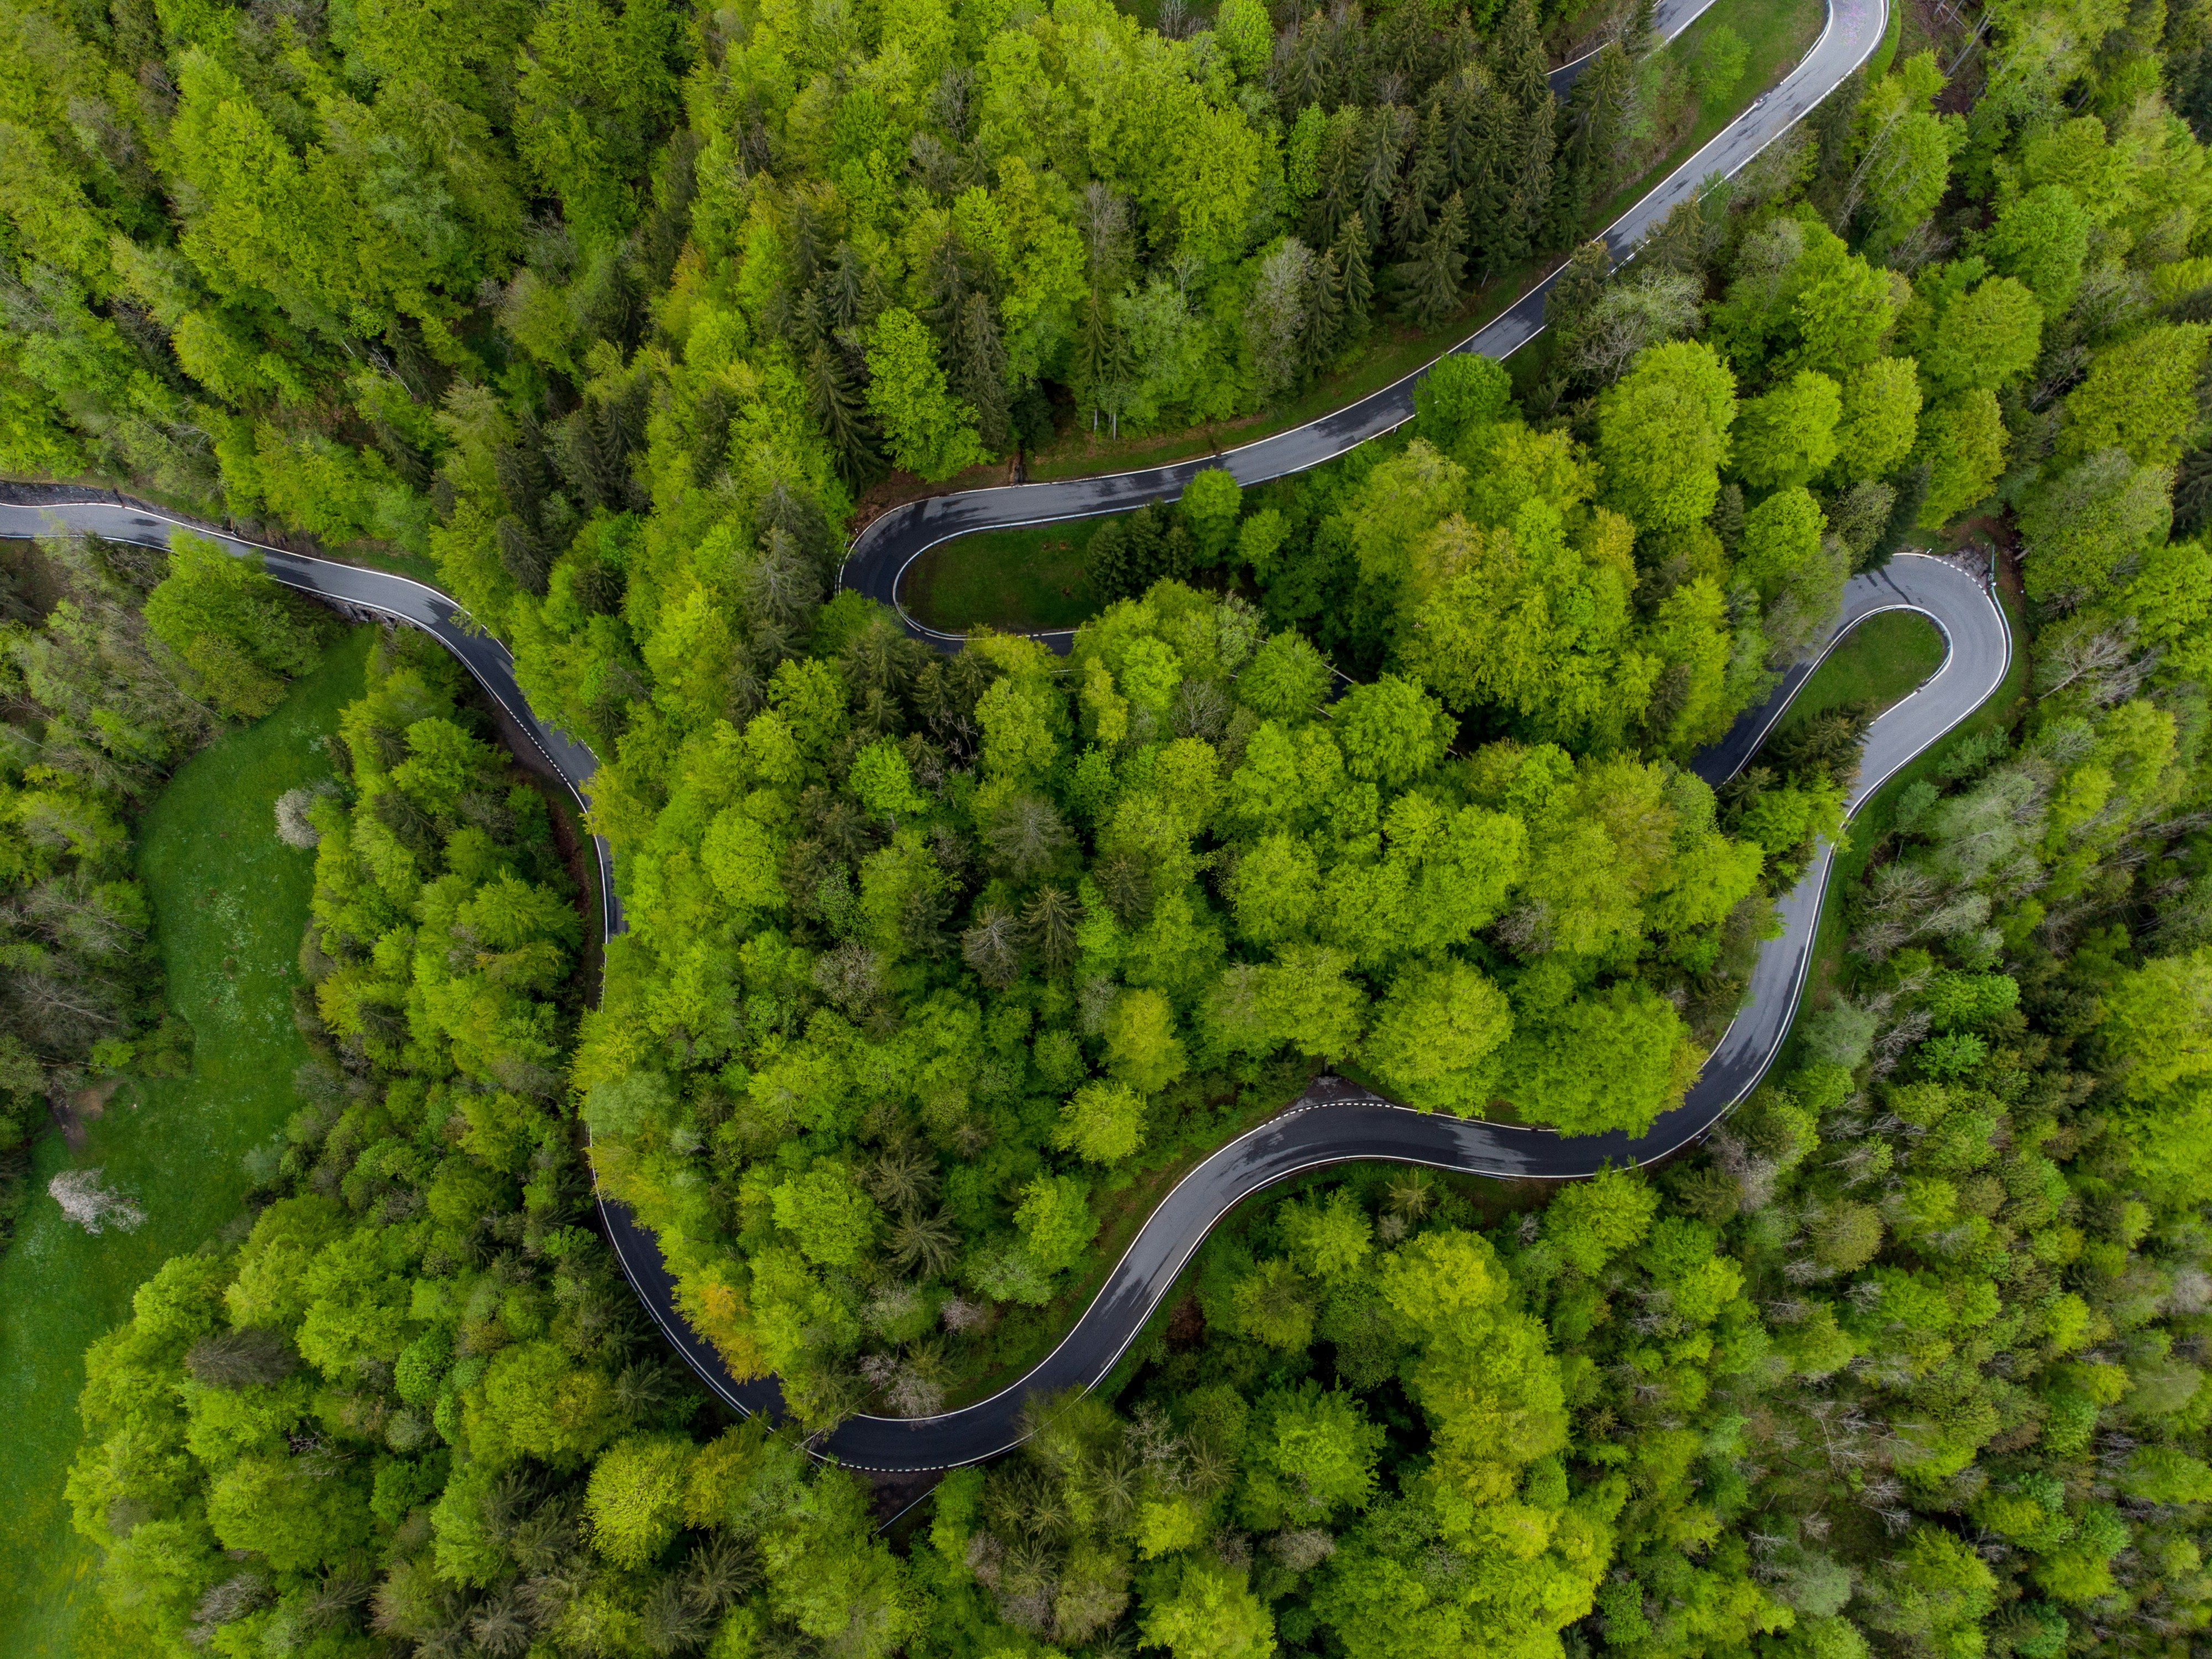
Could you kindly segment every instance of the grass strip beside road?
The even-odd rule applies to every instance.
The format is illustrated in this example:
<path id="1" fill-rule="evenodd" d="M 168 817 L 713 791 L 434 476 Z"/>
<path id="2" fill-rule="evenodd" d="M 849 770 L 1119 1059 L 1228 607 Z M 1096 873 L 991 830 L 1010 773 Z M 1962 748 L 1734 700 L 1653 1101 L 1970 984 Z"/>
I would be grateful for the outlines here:
<path id="1" fill-rule="evenodd" d="M 170 1255 L 191 1251 L 238 1215 L 246 1187 L 241 1156 L 277 1133 L 297 1107 L 291 1080 L 308 1054 L 291 1018 L 297 953 L 311 896 L 314 854 L 286 848 L 274 836 L 273 802 L 286 789 L 332 775 L 325 744 L 344 703 L 363 694 L 370 629 L 349 631 L 266 720 L 226 735 L 185 764 L 139 822 L 139 872 L 151 900 L 169 1003 L 195 1030 L 194 1066 L 184 1078 L 125 1079 L 86 1127 L 81 1152 L 52 1132 L 35 1146 L 32 1195 L 13 1246 L 0 1267 L 0 1395 L 9 1401 L 8 1433 L 0 1439 L 0 1490 L 13 1495 L 0 1525 L 0 1649 L 12 1659 L 136 1659 L 142 1650 L 99 1604 L 96 1551 L 72 1530 L 62 1486 L 81 1433 L 76 1408 L 86 1346 L 128 1316 L 134 1290 Z M 145 1212 L 143 1225 L 89 1236 L 64 1217 L 46 1187 L 63 1170 L 92 1167 Z"/>

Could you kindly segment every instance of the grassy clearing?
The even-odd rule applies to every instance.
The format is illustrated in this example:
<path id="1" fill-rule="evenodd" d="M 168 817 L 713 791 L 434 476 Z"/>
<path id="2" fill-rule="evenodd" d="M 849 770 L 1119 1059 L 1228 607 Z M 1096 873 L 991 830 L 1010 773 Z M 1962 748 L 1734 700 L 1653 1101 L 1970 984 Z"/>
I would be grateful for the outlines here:
<path id="1" fill-rule="evenodd" d="M 1936 672 L 1944 658 L 1942 632 L 1924 616 L 1910 611 L 1879 613 L 1859 624 L 1823 662 L 1802 688 L 1777 730 L 1784 732 L 1836 708 L 1854 703 L 1870 705 L 1877 713 L 1904 699 Z"/>
<path id="2" fill-rule="evenodd" d="M 1073 626 L 1097 613 L 1102 604 L 1084 573 L 1083 559 L 1092 534 L 1108 517 L 975 533 L 945 542 L 922 554 L 908 570 L 901 589 L 901 604 L 926 626 L 955 633 L 981 627 L 1018 629 L 1047 629 Z"/>
<path id="3" fill-rule="evenodd" d="M 99 1605 L 94 1551 L 72 1531 L 61 1489 L 80 1431 L 76 1409 L 86 1346 L 127 1316 L 133 1290 L 171 1255 L 191 1250 L 237 1215 L 246 1187 L 241 1155 L 279 1130 L 295 1107 L 290 1079 L 308 1056 L 290 1016 L 296 954 L 310 900 L 313 854 L 284 848 L 273 836 L 273 800 L 286 789 L 331 773 L 323 743 L 343 703 L 363 694 L 369 629 L 349 631 L 267 720 L 223 738 L 183 766 L 138 825 L 140 872 L 153 900 L 168 999 L 197 1033 L 193 1072 L 182 1079 L 125 1080 L 88 1130 L 81 1152 L 52 1133 L 36 1148 L 33 1198 L 0 1275 L 0 1397 L 9 1401 L 8 1433 L 0 1438 L 0 1489 L 13 1495 L 0 1522 L 0 1650 L 14 1659 L 102 1659 L 140 1650 Z M 89 1166 L 143 1208 L 147 1220 L 135 1231 L 89 1237 L 64 1218 L 45 1186 L 61 1170 Z"/>
<path id="4" fill-rule="evenodd" d="M 1824 899 L 1820 925 L 1798 1013 L 1830 1006 L 1842 981 L 1847 929 L 1843 916 L 1843 897 L 1862 880 L 1874 852 L 1889 835 L 1898 798 L 1911 783 L 1932 777 L 1946 758 L 1968 737 L 2011 724 L 2032 671 L 2023 604 L 2017 585 L 2008 572 L 1999 582 L 1999 594 L 2012 632 L 2013 656 L 2005 681 L 1983 705 L 1949 734 L 1891 778 L 1866 804 L 1850 825 L 1848 845 L 1837 859 Z"/>
<path id="5" fill-rule="evenodd" d="M 1241 445 L 1298 426 L 1382 389 L 1422 367 L 1498 314 L 1559 261 L 1551 259 L 1506 270 L 1472 295 L 1456 319 L 1436 331 L 1379 324 L 1356 362 L 1340 373 L 1324 377 L 1297 398 L 1221 425 L 1118 440 L 1099 439 L 1082 428 L 1065 434 L 1028 460 L 1026 477 L 1038 482 L 1158 465 Z M 1760 94 L 1779 82 L 1818 38 L 1826 18 L 1825 0 L 1718 0 L 1666 49 L 1686 61 L 1692 60 L 1714 27 L 1724 23 L 1736 31 L 1747 46 L 1747 69 L 1735 88 L 1707 101 L 1691 132 L 1663 157 L 1589 213 L 1584 231 L 1594 235 L 1687 159 Z"/>

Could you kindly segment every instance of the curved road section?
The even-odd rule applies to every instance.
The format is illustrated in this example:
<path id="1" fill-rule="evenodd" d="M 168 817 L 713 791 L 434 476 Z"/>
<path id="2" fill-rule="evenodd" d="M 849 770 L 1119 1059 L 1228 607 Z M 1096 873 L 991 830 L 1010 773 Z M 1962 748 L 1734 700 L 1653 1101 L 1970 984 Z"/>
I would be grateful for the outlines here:
<path id="1" fill-rule="evenodd" d="M 1177 498 L 1198 471 L 1219 465 L 1246 486 L 1313 468 L 1402 424 L 1414 414 L 1413 392 L 1427 366 L 1387 387 L 1310 423 L 1218 454 L 1150 469 L 1066 481 L 1012 485 L 930 497 L 890 509 L 866 525 L 854 538 L 840 583 L 895 609 L 914 635 L 948 644 L 959 637 L 926 628 L 906 611 L 897 598 L 903 574 L 917 557 L 942 541 L 974 532 L 1126 512 L 1155 501 Z M 1876 49 L 1887 27 L 1887 0 L 1831 0 L 1823 33 L 1792 72 L 1601 233 L 1617 263 L 1631 257 L 1647 233 L 1716 175 L 1729 178 L 1809 112 Z M 1473 353 L 1503 360 L 1542 332 L 1545 301 L 1558 275 L 1554 271 L 1447 355 Z M 1701 14 L 1711 0 L 1675 0 L 1661 8 L 1661 32 L 1670 39 Z M 1585 58 L 1552 73 L 1555 90 L 1571 79 Z M 1072 631 L 1040 635 L 1064 652 Z"/>
<path id="2" fill-rule="evenodd" d="M 1222 1147 L 1185 1176 L 1148 1218 L 1102 1291 L 1053 1352 L 1028 1375 L 979 1404 L 923 1419 L 855 1417 L 812 1442 L 814 1450 L 856 1468 L 897 1473 L 939 1469 L 984 1460 L 1019 1443 L 1023 1408 L 1030 1395 L 1094 1386 L 1113 1369 L 1216 1222 L 1242 1200 L 1302 1171 L 1352 1160 L 1395 1161 L 1498 1178 L 1570 1179 L 1662 1158 L 1693 1140 L 1757 1085 L 1786 1036 L 1812 949 L 1833 853 L 1826 848 L 1779 908 L 1784 932 L 1762 949 L 1745 1005 L 1685 1098 L 1643 1136 L 1578 1137 L 1416 1113 L 1327 1078 L 1279 1116 Z M 0 482 L 0 536 L 95 533 L 118 541 L 167 545 L 179 531 L 204 535 L 240 556 L 258 556 L 270 576 L 360 617 L 402 621 L 436 636 L 499 702 L 581 803 L 598 766 L 592 751 L 536 716 L 514 679 L 512 655 L 438 590 L 396 574 L 264 546 L 100 490 Z M 971 531 L 1097 515 L 1178 495 L 1198 470 L 1221 464 L 1248 485 L 1313 467 L 1409 418 L 1419 372 L 1339 412 L 1218 457 L 1103 478 L 975 491 L 913 503 L 877 519 L 858 538 L 840 581 L 895 608 L 902 572 L 927 546 Z M 1868 615 L 1903 608 L 1926 613 L 1944 633 L 1949 648 L 1937 674 L 1873 725 L 1851 808 L 1982 703 L 2005 678 L 2011 647 L 2002 614 L 1981 579 L 1940 559 L 1903 555 L 1880 574 L 1854 578 L 1822 655 Z M 1873 52 L 1887 24 L 1884 0 L 1832 0 L 1825 33 L 1795 71 L 1605 231 L 1617 260 L 1711 174 L 1730 175 L 1808 112 Z M 774 1377 L 737 1382 L 677 1310 L 672 1281 L 656 1244 L 623 1204 L 600 1198 L 609 1236 L 647 1312 L 710 1388 L 738 1410 L 778 1412 L 782 1401 Z M 1715 783 L 1739 770 L 1817 664 L 1817 657 L 1790 674 L 1772 698 L 1693 763 Z M 1540 332 L 1548 277 L 1455 349 L 1504 358 Z M 625 931 L 607 844 L 595 837 L 605 934 Z M 1659 27 L 1671 39 L 1711 0 L 1666 0 Z M 1565 90 L 1584 59 L 1553 72 L 1554 89 Z"/>
<path id="3" fill-rule="evenodd" d="M 952 1468 L 1005 1452 L 1022 1438 L 1022 1410 L 1030 1395 L 1094 1386 L 1113 1369 L 1214 1224 L 1237 1204 L 1279 1181 L 1322 1166 L 1352 1161 L 1392 1161 L 1497 1178 L 1571 1179 L 1662 1158 L 1693 1141 L 1757 1085 L 1786 1036 L 1811 957 L 1834 853 L 1824 845 L 1805 877 L 1778 908 L 1784 932 L 1761 948 L 1744 1006 L 1681 1103 L 1644 1134 L 1584 1137 L 1414 1112 L 1327 1077 L 1282 1114 L 1218 1149 L 1183 1178 L 1147 1219 L 1097 1297 L 1044 1362 L 1002 1391 L 975 1405 L 924 1419 L 854 1417 L 817 1440 L 814 1449 L 854 1468 L 899 1472 Z M 1744 765 L 1823 657 L 1864 618 L 1901 609 L 1927 615 L 1945 635 L 1946 659 L 1931 678 L 1873 723 L 1849 806 L 1854 813 L 1881 784 L 1988 700 L 2010 667 L 2010 634 L 1983 577 L 1947 560 L 1909 553 L 1848 585 L 1843 608 L 1820 653 L 1791 672 L 1772 696 L 1692 763 L 1708 783 L 1723 783 Z M 471 627 L 447 597 L 401 576 L 262 547 L 121 500 L 42 487 L 0 484 L 0 536 L 94 532 L 118 540 L 166 544 L 178 529 L 206 533 L 240 556 L 258 552 L 272 577 L 359 614 L 401 620 L 437 636 L 504 707 L 582 801 L 597 764 L 592 752 L 538 720 L 514 683 L 506 647 Z M 737 1382 L 677 1311 L 673 1285 L 656 1243 L 620 1203 L 600 1200 L 610 1237 L 645 1306 L 665 1336 L 723 1400 L 745 1412 L 780 1410 L 775 1378 Z M 598 842 L 607 933 L 624 931 L 605 842 Z"/>

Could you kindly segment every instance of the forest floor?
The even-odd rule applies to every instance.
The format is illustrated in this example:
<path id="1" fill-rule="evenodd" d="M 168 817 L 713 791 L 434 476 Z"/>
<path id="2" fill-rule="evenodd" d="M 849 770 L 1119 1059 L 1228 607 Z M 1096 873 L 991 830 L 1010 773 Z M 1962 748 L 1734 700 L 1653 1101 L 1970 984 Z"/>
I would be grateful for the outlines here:
<path id="1" fill-rule="evenodd" d="M 241 1156 L 279 1133 L 296 1106 L 291 1079 L 308 1054 L 291 1018 L 297 955 L 310 901 L 314 854 L 285 848 L 274 836 L 273 801 L 283 790 L 331 775 L 325 744 L 343 704 L 363 695 L 369 629 L 350 629 L 266 720 L 225 736 L 185 763 L 137 824 L 140 873 L 152 899 L 169 1004 L 196 1031 L 193 1069 L 184 1078 L 126 1079 L 82 1121 L 83 1146 L 75 1151 L 58 1132 L 36 1146 L 32 1199 L 0 1271 L 0 1397 L 9 1404 L 0 1452 L 0 1491 L 14 1494 L 0 1520 L 0 1651 L 11 1659 L 105 1659 L 141 1652 L 135 1638 L 107 1616 L 97 1596 L 95 1549 L 73 1531 L 62 1487 L 81 1432 L 76 1410 L 86 1346 L 129 1315 L 133 1291 L 171 1255 L 191 1250 L 239 1214 L 247 1186 Z M 143 1209 L 143 1225 L 92 1237 L 65 1218 L 45 1189 L 58 1172 L 97 1167 L 106 1185 Z"/>

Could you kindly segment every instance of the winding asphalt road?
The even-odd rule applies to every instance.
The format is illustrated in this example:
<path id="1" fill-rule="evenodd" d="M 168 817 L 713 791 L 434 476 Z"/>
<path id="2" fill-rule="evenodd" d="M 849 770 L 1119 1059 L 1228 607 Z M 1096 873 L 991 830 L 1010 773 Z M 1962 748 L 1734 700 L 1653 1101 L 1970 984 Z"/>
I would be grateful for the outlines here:
<path id="1" fill-rule="evenodd" d="M 958 638 L 920 624 L 898 600 L 902 578 L 915 558 L 943 541 L 971 532 L 1124 513 L 1152 501 L 1177 498 L 1198 471 L 1219 465 L 1246 486 L 1313 468 L 1399 426 L 1413 416 L 1414 391 L 1427 366 L 1382 390 L 1301 427 L 1219 453 L 1154 468 L 1073 480 L 1012 485 L 930 497 L 891 508 L 866 526 L 854 538 L 840 583 L 895 609 L 914 635 L 948 643 Z M 1830 0 L 1826 27 L 1812 49 L 1786 77 L 1632 207 L 1602 234 L 1617 263 L 1630 258 L 1646 234 L 1714 175 L 1732 176 L 1814 108 L 1876 49 L 1887 23 L 1886 0 Z M 1553 272 L 1452 350 L 1504 360 L 1542 332 L 1545 300 L 1559 273 Z M 1675 0 L 1660 8 L 1660 31 L 1670 39 L 1700 15 L 1711 0 Z M 1555 89 L 1571 78 L 1585 58 L 1552 74 Z M 1072 631 L 1039 635 L 1064 652 Z"/>
<path id="2" fill-rule="evenodd" d="M 1500 1178 L 1570 1179 L 1662 1158 L 1695 1139 L 1758 1083 L 1785 1036 L 1809 957 L 1833 854 L 1826 847 L 1779 908 L 1784 931 L 1761 951 L 1746 1002 L 1682 1103 L 1642 1136 L 1581 1137 L 1413 1112 L 1328 1077 L 1282 1114 L 1220 1148 L 1184 1177 L 1147 1219 L 1095 1301 L 1039 1366 L 986 1401 L 928 1419 L 853 1418 L 811 1443 L 850 1467 L 893 1472 L 938 1470 L 983 1460 L 1018 1444 L 1023 1405 L 1031 1395 L 1092 1387 L 1111 1370 L 1214 1224 L 1244 1198 L 1304 1170 L 1349 1161 L 1392 1161 Z M 206 535 L 240 556 L 258 555 L 272 578 L 362 617 L 398 620 L 432 634 L 478 679 L 582 802 L 598 765 L 592 752 L 536 716 L 514 679 L 512 655 L 437 590 L 395 574 L 260 545 L 104 491 L 0 482 L 0 536 L 96 533 L 118 541 L 166 545 L 181 530 Z M 1245 484 L 1310 468 L 1397 426 L 1411 415 L 1418 374 L 1317 422 L 1206 460 L 1094 479 L 975 491 L 913 503 L 877 519 L 856 539 L 841 582 L 894 606 L 904 568 L 935 542 L 975 530 L 1098 515 L 1176 495 L 1201 467 L 1224 464 Z M 2005 678 L 2011 647 L 2002 613 L 1981 579 L 1945 561 L 1907 554 L 1878 574 L 1853 579 L 1826 649 L 1870 614 L 1904 608 L 1928 614 L 1945 634 L 1948 654 L 1936 676 L 1873 724 L 1851 807 L 1979 706 Z M 1826 30 L 1794 72 L 1604 233 L 1618 259 L 1711 173 L 1731 174 L 1802 117 L 1874 51 L 1886 23 L 1883 0 L 1832 0 Z M 651 1317 L 711 1389 L 739 1410 L 778 1412 L 782 1402 L 773 1376 L 738 1382 L 676 1310 L 673 1285 L 656 1243 L 622 1204 L 601 1197 L 600 1208 L 617 1252 Z M 1740 769 L 1817 663 L 1796 670 L 1772 697 L 1693 764 L 1716 784 Z M 1540 333 L 1548 278 L 1455 349 L 1504 357 Z M 626 930 L 607 846 L 595 838 L 606 935 Z M 1662 33 L 1678 33 L 1711 0 L 1672 0 L 1660 9 Z M 1563 91 L 1580 61 L 1553 74 Z M 905 617 L 916 635 L 945 641 Z"/>

